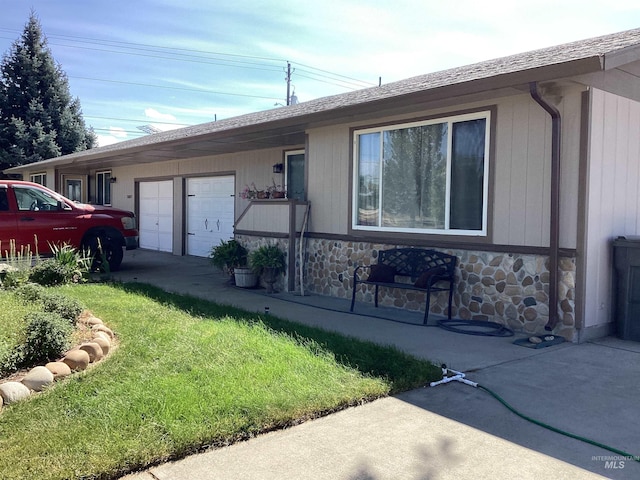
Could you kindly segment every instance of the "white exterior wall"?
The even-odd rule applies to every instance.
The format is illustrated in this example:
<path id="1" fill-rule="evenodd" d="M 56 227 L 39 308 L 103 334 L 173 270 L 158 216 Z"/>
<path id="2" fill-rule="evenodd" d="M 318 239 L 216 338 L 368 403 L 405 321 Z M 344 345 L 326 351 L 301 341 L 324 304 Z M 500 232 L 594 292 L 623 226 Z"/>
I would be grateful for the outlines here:
<path id="1" fill-rule="evenodd" d="M 585 283 L 584 328 L 604 325 L 613 320 L 613 304 L 615 297 L 612 287 L 613 263 L 611 241 L 621 235 L 640 235 L 640 169 L 640 103 L 593 88 L 590 95 L 590 119 L 588 157 L 588 171 L 586 181 L 585 259 L 584 279 Z"/>

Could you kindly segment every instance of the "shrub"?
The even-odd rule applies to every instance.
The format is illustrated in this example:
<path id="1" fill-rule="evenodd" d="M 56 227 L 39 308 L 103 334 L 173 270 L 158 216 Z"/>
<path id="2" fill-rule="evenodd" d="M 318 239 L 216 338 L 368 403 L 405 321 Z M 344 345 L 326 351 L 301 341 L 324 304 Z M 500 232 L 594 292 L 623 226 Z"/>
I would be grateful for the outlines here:
<path id="1" fill-rule="evenodd" d="M 74 247 L 66 243 L 60 246 L 50 244 L 51 251 L 53 252 L 53 258 L 59 263 L 71 267 L 76 268 L 83 277 L 87 275 L 91 268 L 93 258 L 88 250 L 82 253 Z"/>
<path id="2" fill-rule="evenodd" d="M 249 263 L 254 271 L 259 274 L 266 268 L 273 268 L 277 274 L 285 270 L 286 264 L 285 253 L 276 245 L 263 245 L 250 253 L 249 258 Z"/>
<path id="3" fill-rule="evenodd" d="M 0 375 L 4 375 L 12 373 L 16 371 L 24 365 L 24 346 L 22 345 L 14 346 L 12 350 L 5 341 L 4 346 L 0 346 L 0 368 Z"/>
<path id="4" fill-rule="evenodd" d="M 45 288 L 39 284 L 33 283 L 28 283 L 21 285 L 14 290 L 14 294 L 25 303 L 33 303 L 41 301 L 47 294 Z"/>
<path id="5" fill-rule="evenodd" d="M 8 250 L 0 241 L 0 256 L 3 260 L 3 264 L 0 268 L 0 281 L 3 288 L 8 289 L 14 288 L 28 282 L 29 273 L 34 257 L 28 246 L 17 249 L 15 240 L 10 240 Z M 37 237 L 35 237 L 36 248 L 37 250 Z M 35 256 L 37 259 L 37 252 Z"/>
<path id="6" fill-rule="evenodd" d="M 17 288 L 29 282 L 30 268 L 22 268 L 20 269 L 6 270 L 2 277 L 2 287 L 8 290 Z"/>
<path id="7" fill-rule="evenodd" d="M 29 280 L 44 286 L 53 286 L 80 281 L 82 275 L 77 266 L 59 262 L 53 258 L 42 261 L 32 268 L 29 276 Z"/>
<path id="8" fill-rule="evenodd" d="M 70 325 L 74 325 L 78 317 L 82 311 L 82 307 L 78 301 L 58 294 L 45 292 L 45 296 L 41 298 L 44 312 L 56 314 L 66 320 Z"/>
<path id="9" fill-rule="evenodd" d="M 211 248 L 209 256 L 211 263 L 215 266 L 221 269 L 228 269 L 232 274 L 234 268 L 246 265 L 248 252 L 247 249 L 234 239 L 228 240 L 230 241 L 221 240 L 220 244 Z"/>
<path id="10" fill-rule="evenodd" d="M 22 363 L 27 364 L 31 364 L 53 360 L 61 355 L 70 345 L 70 337 L 73 329 L 67 320 L 55 313 L 34 312 L 26 316 L 24 320 L 28 323 L 26 330 L 26 340 L 22 350 Z"/>
<path id="11" fill-rule="evenodd" d="M 46 290 L 43 286 L 33 283 L 28 283 L 15 289 L 15 294 L 25 302 L 33 303 L 37 303 L 42 307 L 43 311 L 57 314 L 68 321 L 72 325 L 74 325 L 83 308 L 77 300 L 52 292 Z"/>
<path id="12" fill-rule="evenodd" d="M 5 369 L 5 364 L 7 363 L 7 359 L 8 359 L 11 352 L 11 347 L 8 342 L 4 341 L 0 338 L 0 373 L 4 371 Z"/>

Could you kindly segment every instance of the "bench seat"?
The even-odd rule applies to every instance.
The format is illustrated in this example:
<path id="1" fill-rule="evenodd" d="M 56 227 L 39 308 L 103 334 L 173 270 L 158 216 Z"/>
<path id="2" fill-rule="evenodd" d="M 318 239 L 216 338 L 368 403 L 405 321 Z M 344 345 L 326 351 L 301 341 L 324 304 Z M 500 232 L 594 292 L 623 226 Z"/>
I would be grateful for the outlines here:
<path id="1" fill-rule="evenodd" d="M 355 305 L 355 298 L 358 284 L 375 285 L 374 307 L 378 307 L 378 296 L 379 288 L 397 288 L 426 292 L 426 304 L 423 324 L 427 324 L 430 306 L 430 297 L 432 292 L 448 291 L 448 318 L 451 319 L 452 300 L 455 275 L 455 267 L 457 263 L 457 257 L 439 251 L 419 248 L 396 248 L 379 251 L 377 263 L 369 266 L 359 265 L 354 269 L 352 298 L 350 311 L 353 312 Z M 399 281 L 398 277 L 406 281 Z"/>

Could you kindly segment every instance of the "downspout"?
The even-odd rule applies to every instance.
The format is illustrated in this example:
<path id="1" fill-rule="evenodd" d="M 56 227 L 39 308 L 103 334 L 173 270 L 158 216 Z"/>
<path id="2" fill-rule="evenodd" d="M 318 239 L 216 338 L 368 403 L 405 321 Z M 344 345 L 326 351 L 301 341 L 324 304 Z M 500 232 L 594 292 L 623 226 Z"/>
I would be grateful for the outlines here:
<path id="1" fill-rule="evenodd" d="M 531 96 L 552 118 L 551 175 L 550 222 L 549 283 L 549 320 L 545 327 L 546 331 L 552 331 L 558 322 L 558 281 L 559 259 L 559 239 L 560 221 L 559 217 L 560 191 L 560 168 L 561 146 L 561 120 L 560 113 L 557 108 L 549 103 L 540 95 L 537 82 L 530 82 L 529 87 Z"/>

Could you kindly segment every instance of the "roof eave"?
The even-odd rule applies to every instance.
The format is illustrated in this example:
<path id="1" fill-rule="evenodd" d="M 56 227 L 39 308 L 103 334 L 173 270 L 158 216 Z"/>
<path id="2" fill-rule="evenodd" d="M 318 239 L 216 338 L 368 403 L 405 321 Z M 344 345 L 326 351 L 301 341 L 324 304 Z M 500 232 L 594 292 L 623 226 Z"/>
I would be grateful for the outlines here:
<path id="1" fill-rule="evenodd" d="M 235 127 L 216 129 L 188 135 L 189 127 L 181 137 L 129 146 L 124 142 L 115 146 L 94 149 L 38 162 L 39 168 L 66 166 L 78 163 L 84 164 L 124 154 L 131 155 L 153 148 L 169 148 L 204 140 L 228 137 L 244 133 L 249 134 L 256 131 L 287 128 L 304 128 L 310 124 L 347 121 L 358 115 L 428 103 L 446 98 L 450 99 L 485 92 L 495 91 L 507 88 L 524 88 L 531 82 L 545 82 L 603 70 L 606 64 L 610 67 L 616 63 L 623 64 L 634 55 L 636 59 L 638 48 L 605 57 L 598 55 L 495 75 L 479 76 L 467 81 L 462 81 L 433 86 L 415 87 L 402 91 L 403 81 L 374 88 L 387 88 L 391 93 L 373 99 L 344 104 L 338 101 L 333 102 L 329 99 L 328 105 L 317 108 L 310 112 L 298 107 L 285 107 L 284 116 Z M 33 169 L 33 163 L 6 169 L 6 173 L 20 173 Z M 336 99 L 344 96 L 339 94 Z"/>

